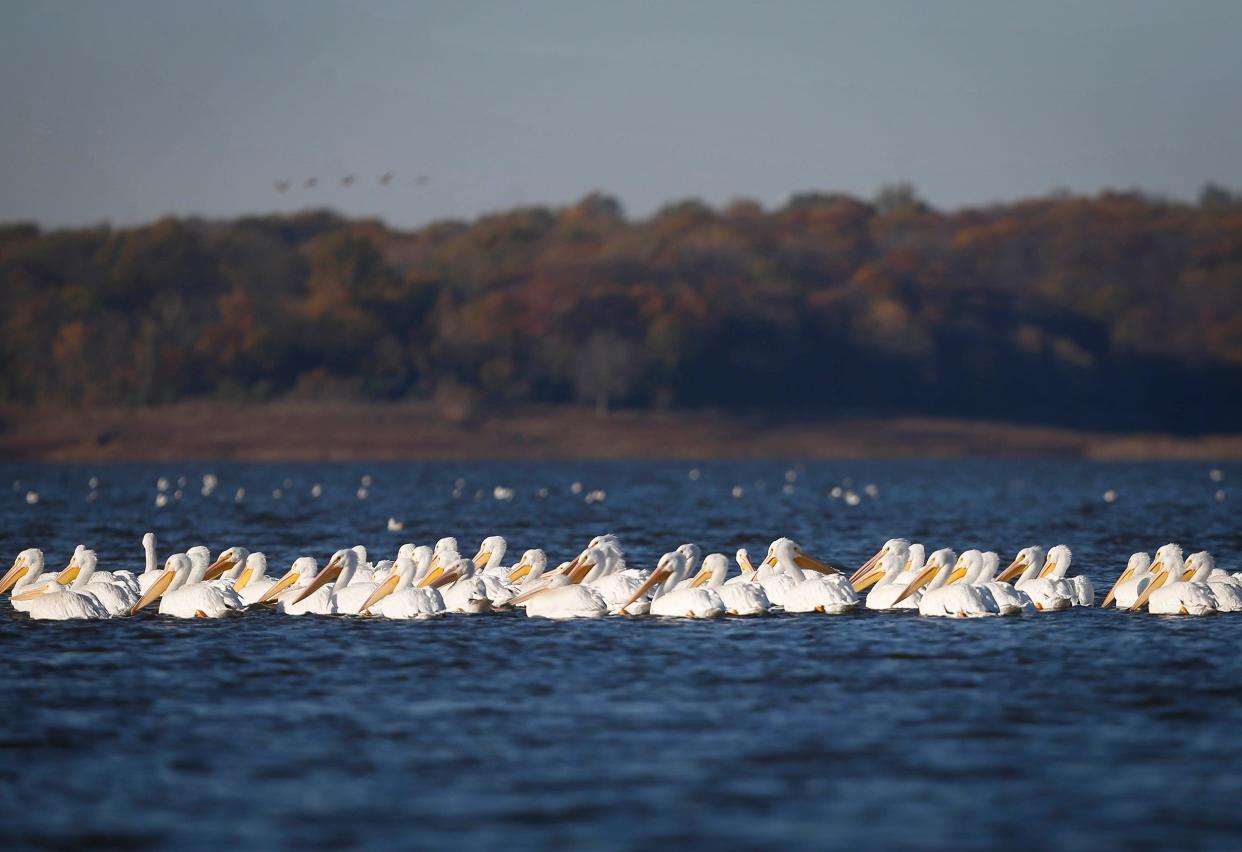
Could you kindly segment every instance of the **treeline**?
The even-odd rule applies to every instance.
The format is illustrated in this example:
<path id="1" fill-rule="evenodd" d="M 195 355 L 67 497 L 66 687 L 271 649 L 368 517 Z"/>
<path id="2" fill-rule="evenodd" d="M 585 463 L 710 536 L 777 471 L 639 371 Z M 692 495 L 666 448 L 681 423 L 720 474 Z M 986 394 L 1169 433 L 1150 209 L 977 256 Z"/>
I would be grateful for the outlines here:
<path id="1" fill-rule="evenodd" d="M 903 185 L 868 201 L 840 195 L 801 194 L 774 211 L 743 200 L 717 210 L 692 200 L 674 204 L 643 220 L 628 220 L 615 200 L 597 193 L 565 208 L 524 207 L 467 222 L 445 221 L 409 233 L 324 212 L 218 221 L 166 219 L 144 227 L 42 231 L 26 224 L 0 227 L 0 307 L 2 314 L 0 402 L 87 405 L 109 403 L 143 405 L 196 397 L 255 400 L 286 396 L 391 398 L 430 397 L 448 406 L 533 401 L 649 406 L 714 406 L 729 412 L 947 415 L 1082 426 L 1199 431 L 1242 427 L 1242 202 L 1215 186 L 1194 206 L 1125 193 L 1047 198 L 949 213 L 933 210 Z"/>

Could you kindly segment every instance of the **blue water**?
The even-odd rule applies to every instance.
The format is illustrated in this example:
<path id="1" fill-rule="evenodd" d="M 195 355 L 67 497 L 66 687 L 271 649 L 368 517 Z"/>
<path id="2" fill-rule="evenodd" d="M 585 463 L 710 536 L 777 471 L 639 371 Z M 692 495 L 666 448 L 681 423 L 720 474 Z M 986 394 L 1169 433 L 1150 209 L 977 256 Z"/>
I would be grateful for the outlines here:
<path id="1" fill-rule="evenodd" d="M 0 839 L 4 847 L 325 848 L 600 848 L 681 847 L 1236 848 L 1242 839 L 1242 685 L 1242 615 L 1180 620 L 1094 610 L 961 622 L 896 615 L 803 616 L 699 623 L 617 619 L 551 623 L 512 614 L 408 622 L 254 614 L 188 623 L 151 616 L 94 623 L 34 623 L 12 611 L 0 603 Z M 709 550 L 762 552 L 771 538 L 789 534 L 815 555 L 856 566 L 889 536 L 904 535 L 937 546 L 996 548 L 1006 560 L 1022 545 L 1065 542 L 1074 549 L 1073 569 L 1107 589 L 1131 552 L 1175 540 L 1237 570 L 1242 554 L 1234 493 L 1242 468 L 1223 465 L 1224 482 L 1210 481 L 1208 464 L 1092 464 L 1061 462 L 746 463 L 0 466 L 0 557 L 39 545 L 58 568 L 79 541 L 99 550 L 102 568 L 141 568 L 140 534 L 155 530 L 162 556 L 197 543 L 264 550 L 276 575 L 295 557 L 362 542 L 380 559 L 402 544 L 455 533 L 467 551 L 485 534 L 505 534 L 513 556 L 533 545 L 565 559 L 596 533 L 615 532 L 640 567 L 688 539 Z M 181 499 L 153 505 L 159 476 L 187 478 Z M 828 492 L 848 477 L 862 502 L 852 507 Z M 200 495 L 201 476 L 210 471 L 221 481 L 213 496 Z M 511 502 L 493 499 L 496 484 L 516 490 Z M 386 532 L 389 515 L 408 522 L 403 533 Z M 374 478 L 365 500 L 355 494 L 363 475 Z M 90 476 L 99 478 L 96 500 L 86 501 Z M 594 488 L 607 492 L 603 502 L 583 501 Z"/>

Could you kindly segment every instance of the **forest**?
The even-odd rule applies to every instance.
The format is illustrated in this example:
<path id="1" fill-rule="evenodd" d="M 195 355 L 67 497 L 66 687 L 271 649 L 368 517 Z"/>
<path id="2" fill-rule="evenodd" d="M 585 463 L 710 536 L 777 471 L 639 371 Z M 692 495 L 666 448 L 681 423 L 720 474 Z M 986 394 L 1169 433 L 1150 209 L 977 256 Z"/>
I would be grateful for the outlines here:
<path id="1" fill-rule="evenodd" d="M 1242 429 L 1242 197 L 1210 185 L 1195 204 L 1130 192 L 1054 196 L 952 211 L 933 210 L 909 185 L 894 185 L 868 200 L 837 194 L 801 193 L 773 210 L 743 199 L 718 209 L 690 199 L 669 205 L 644 219 L 629 219 L 616 199 L 597 193 L 561 208 L 527 207 L 405 231 L 320 210 L 221 221 L 170 217 L 145 226 L 46 230 L 22 223 L 0 226 L 1 404 L 76 409 L 102 405 L 146 406 L 193 398 L 247 401 L 293 398 L 469 400 L 475 406 L 578 402 L 596 407 L 709 408 L 774 416 L 928 415 L 1124 430 L 1156 429 L 1186 433 Z"/>

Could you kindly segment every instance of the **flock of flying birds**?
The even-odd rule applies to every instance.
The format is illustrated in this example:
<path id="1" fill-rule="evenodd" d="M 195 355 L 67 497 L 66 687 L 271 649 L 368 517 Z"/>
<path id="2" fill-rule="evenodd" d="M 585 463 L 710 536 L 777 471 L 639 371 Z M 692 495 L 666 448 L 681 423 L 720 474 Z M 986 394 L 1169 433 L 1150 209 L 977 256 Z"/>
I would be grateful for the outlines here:
<path id="1" fill-rule="evenodd" d="M 143 536 L 145 567 L 141 574 L 126 570 L 99 571 L 96 553 L 79 544 L 64 570 L 47 572 L 41 549 L 23 550 L 0 581 L 0 594 L 9 591 L 13 608 L 35 619 L 64 620 L 134 616 L 154 605 L 160 615 L 182 618 L 215 617 L 269 606 L 286 615 L 321 614 L 417 619 L 524 608 L 527 616 L 560 619 L 611 615 L 698 618 L 796 613 L 840 614 L 862 607 L 873 610 L 916 610 L 924 616 L 976 617 L 1091 607 L 1096 593 L 1087 576 L 1068 576 L 1072 553 L 1066 545 L 1023 548 L 1002 572 L 996 552 L 937 550 L 927 556 L 924 545 L 893 538 L 854 572 L 815 559 L 788 537 L 773 541 L 757 567 L 743 548 L 736 551 L 737 575 L 723 553 L 702 554 L 699 546 L 687 543 L 663 555 L 653 570 L 627 567 L 619 540 L 613 535 L 598 536 L 573 559 L 550 570 L 544 550 L 526 550 L 515 564 L 504 565 L 508 542 L 498 535 L 484 539 L 473 558 L 462 558 L 455 538 L 441 538 L 434 547 L 402 544 L 394 559 L 371 563 L 362 545 L 336 551 L 321 568 L 314 557 L 301 556 L 279 577 L 268 576 L 266 556 L 239 546 L 228 547 L 213 560 L 203 545 L 169 556 L 160 568 L 153 532 Z M 1167 543 L 1154 554 L 1135 553 L 1101 605 L 1162 614 L 1197 615 L 1242 611 L 1242 574 L 1217 569 L 1211 555 L 1203 551 L 1184 558 L 1179 545 Z"/>

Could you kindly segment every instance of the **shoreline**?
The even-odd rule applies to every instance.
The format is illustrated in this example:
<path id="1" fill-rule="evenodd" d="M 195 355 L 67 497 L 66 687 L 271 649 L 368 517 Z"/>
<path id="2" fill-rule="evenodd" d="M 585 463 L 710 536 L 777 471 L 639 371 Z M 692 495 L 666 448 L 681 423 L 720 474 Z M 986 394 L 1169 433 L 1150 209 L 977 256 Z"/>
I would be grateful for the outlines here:
<path id="1" fill-rule="evenodd" d="M 290 400 L 268 403 L 187 402 L 148 408 L 108 407 L 88 410 L 0 408 L 0 460 L 62 462 L 201 460 L 296 461 L 435 459 L 721 459 L 804 458 L 808 459 L 1038 457 L 1108 460 L 1139 459 L 1242 460 L 1242 435 L 1183 437 L 1154 434 L 1118 434 L 994 422 L 923 418 L 855 418 L 784 421 L 719 411 L 678 412 L 617 410 L 602 418 L 582 407 L 530 406 L 491 410 L 485 407 L 443 410 L 430 402 L 391 403 Z"/>

